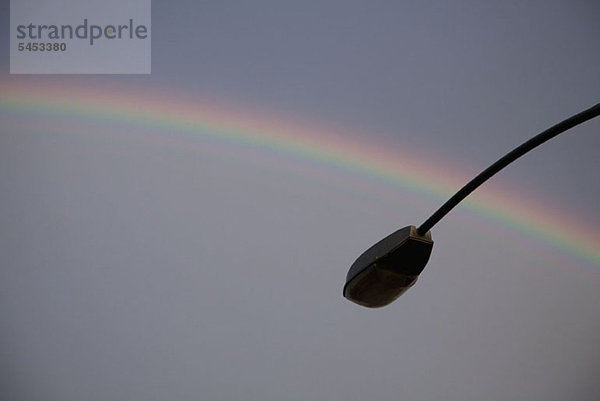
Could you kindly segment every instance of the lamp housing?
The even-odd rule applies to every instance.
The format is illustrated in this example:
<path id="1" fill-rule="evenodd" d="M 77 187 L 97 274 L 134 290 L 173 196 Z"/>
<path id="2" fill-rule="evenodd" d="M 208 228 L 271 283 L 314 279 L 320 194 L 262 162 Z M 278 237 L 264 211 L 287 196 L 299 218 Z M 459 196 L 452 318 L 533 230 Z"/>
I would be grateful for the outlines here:
<path id="1" fill-rule="evenodd" d="M 429 260 L 433 245 L 430 230 L 423 235 L 419 235 L 416 227 L 411 225 L 403 228 L 389 235 L 365 251 L 352 265 L 348 273 L 342 295 L 351 301 L 366 307 L 375 308 L 387 305 L 395 300 L 413 285 Z"/>

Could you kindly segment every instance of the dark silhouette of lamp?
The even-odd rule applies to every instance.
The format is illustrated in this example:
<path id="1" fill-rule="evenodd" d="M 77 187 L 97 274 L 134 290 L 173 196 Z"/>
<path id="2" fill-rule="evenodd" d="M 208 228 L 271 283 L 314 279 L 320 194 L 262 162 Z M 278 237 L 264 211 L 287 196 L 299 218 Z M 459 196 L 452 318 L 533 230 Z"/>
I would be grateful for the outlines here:
<path id="1" fill-rule="evenodd" d="M 381 240 L 366 251 L 353 263 L 347 275 L 343 293 L 344 297 L 360 305 L 373 308 L 385 306 L 392 302 L 413 285 L 429 260 L 433 245 L 430 229 L 461 201 L 483 183 L 509 164 L 536 147 L 567 130 L 600 115 L 600 103 L 559 123 L 534 137 L 508 153 L 478 175 L 455 194 L 418 228 L 411 226 L 404 227 Z"/>

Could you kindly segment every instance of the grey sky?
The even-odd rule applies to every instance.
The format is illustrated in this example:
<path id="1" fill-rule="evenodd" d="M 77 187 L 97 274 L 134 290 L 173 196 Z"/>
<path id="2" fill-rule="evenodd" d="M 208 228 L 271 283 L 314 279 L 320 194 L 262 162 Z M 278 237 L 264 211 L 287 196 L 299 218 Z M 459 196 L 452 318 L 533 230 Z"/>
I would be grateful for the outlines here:
<path id="1" fill-rule="evenodd" d="M 363 178 L 336 181 L 289 167 L 275 170 L 272 162 L 222 149 L 160 147 L 144 140 L 144 127 L 84 125 L 67 119 L 18 118 L 0 114 L 0 386 L 6 400 L 398 400 L 599 400 L 600 270 L 594 265 L 461 207 L 433 229 L 434 254 L 418 283 L 395 303 L 381 310 L 365 310 L 341 298 L 346 269 L 365 248 L 399 227 L 422 222 L 441 201 L 409 190 L 364 192 Z M 465 181 L 516 145 L 564 118 L 600 101 L 600 53 L 598 49 L 600 6 L 591 1 L 476 2 L 288 1 L 153 1 L 151 76 L 9 76 L 7 35 L 2 38 L 2 80 L 102 84 L 107 82 L 224 101 L 363 135 L 370 140 L 388 139 L 400 150 L 425 148 L 464 167 Z M 527 192 L 580 221 L 598 226 L 600 121 L 593 121 L 535 150 L 489 183 Z M 2 25 L 8 27 L 8 0 L 1 1 Z"/>

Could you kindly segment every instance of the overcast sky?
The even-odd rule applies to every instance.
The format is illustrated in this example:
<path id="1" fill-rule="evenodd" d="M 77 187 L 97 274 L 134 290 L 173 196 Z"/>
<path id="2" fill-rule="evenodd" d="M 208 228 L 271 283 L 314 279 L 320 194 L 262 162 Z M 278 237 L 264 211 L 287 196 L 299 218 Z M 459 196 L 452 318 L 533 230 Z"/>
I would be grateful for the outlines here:
<path id="1" fill-rule="evenodd" d="M 94 400 L 591 400 L 600 400 L 600 266 L 486 216 L 460 207 L 433 229 L 434 253 L 419 282 L 391 306 L 376 310 L 362 308 L 341 297 L 346 271 L 357 256 L 380 238 L 405 225 L 421 223 L 443 200 L 406 188 L 394 187 L 324 165 L 305 169 L 274 161 L 259 150 L 247 153 L 230 143 L 210 148 L 188 139 L 189 149 L 143 140 L 149 127 L 76 120 L 69 116 L 24 118 L 0 112 L 0 385 L 3 400 Z M 126 92 L 168 93 L 175 98 L 215 99 L 239 108 L 332 129 L 367 143 L 388 143 L 400 152 L 424 150 L 460 169 L 466 181 L 515 146 L 557 122 L 600 101 L 600 6 L 594 1 L 533 1 L 511 2 L 455 1 L 154 1 L 152 5 L 152 75 L 9 75 L 8 0 L 1 0 L 1 81 L 95 86 L 116 85 Z M 592 121 L 549 142 L 502 172 L 479 191 L 498 186 L 529 196 L 551 209 L 596 228 L 599 224 L 600 121 Z M 153 129 L 156 136 L 184 134 Z"/>

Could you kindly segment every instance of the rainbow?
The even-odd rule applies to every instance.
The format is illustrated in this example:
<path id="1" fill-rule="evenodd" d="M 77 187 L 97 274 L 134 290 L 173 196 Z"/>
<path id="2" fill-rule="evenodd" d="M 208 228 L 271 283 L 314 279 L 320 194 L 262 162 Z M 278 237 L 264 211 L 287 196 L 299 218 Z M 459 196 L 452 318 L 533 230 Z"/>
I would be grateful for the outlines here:
<path id="1" fill-rule="evenodd" d="M 444 200 L 458 189 L 469 179 L 450 163 L 415 150 L 401 151 L 397 146 L 388 146 L 379 139 L 376 144 L 354 135 L 316 126 L 309 123 L 279 118 L 259 112 L 245 111 L 186 96 L 143 87 L 128 88 L 80 84 L 70 86 L 29 81 L 15 81 L 7 79 L 0 81 L 0 113 L 11 115 L 61 117 L 86 122 L 121 122 L 168 132 L 177 131 L 240 146 L 251 147 L 262 152 L 272 152 L 287 158 L 291 157 L 331 169 L 342 169 L 385 184 Z M 600 267 L 600 230 L 575 220 L 564 212 L 529 197 L 525 198 L 513 191 L 492 185 L 473 193 L 465 202 L 464 207 L 497 221 Z M 434 164 L 425 161 L 438 159 Z"/>

